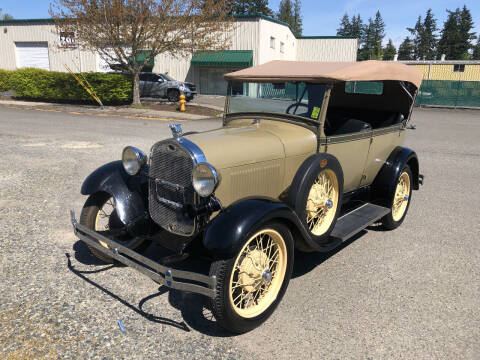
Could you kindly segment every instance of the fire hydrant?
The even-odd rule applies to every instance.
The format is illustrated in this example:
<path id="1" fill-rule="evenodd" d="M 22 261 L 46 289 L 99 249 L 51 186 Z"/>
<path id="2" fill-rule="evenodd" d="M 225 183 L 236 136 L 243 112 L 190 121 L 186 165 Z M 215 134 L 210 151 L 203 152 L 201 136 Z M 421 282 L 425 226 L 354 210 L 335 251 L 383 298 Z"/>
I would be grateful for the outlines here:
<path id="1" fill-rule="evenodd" d="M 186 98 L 184 94 L 181 94 L 179 97 L 180 110 L 181 112 L 185 112 L 186 110 L 185 106 L 186 100 L 185 100 Z"/>

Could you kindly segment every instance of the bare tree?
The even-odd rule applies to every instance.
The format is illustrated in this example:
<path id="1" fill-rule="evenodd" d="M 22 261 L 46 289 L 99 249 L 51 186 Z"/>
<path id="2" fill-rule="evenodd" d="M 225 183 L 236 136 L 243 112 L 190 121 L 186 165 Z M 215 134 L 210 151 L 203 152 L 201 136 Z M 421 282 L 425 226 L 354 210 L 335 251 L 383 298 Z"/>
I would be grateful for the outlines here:
<path id="1" fill-rule="evenodd" d="M 50 15 L 54 18 L 58 32 L 73 33 L 81 47 L 96 52 L 110 64 L 117 64 L 133 75 L 133 104 L 140 104 L 139 81 L 139 74 L 144 66 L 158 55 L 163 54 L 179 57 L 185 56 L 190 53 L 226 49 L 230 44 L 230 28 L 234 21 L 229 17 L 230 9 L 226 4 L 230 1 L 200 0 L 54 0 L 50 7 Z"/>

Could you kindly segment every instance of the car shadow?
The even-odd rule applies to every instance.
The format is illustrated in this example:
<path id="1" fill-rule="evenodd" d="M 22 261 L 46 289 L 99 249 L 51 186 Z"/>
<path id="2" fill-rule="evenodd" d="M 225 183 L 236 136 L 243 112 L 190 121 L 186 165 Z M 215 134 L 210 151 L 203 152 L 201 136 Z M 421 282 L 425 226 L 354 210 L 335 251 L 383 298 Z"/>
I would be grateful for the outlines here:
<path id="1" fill-rule="evenodd" d="M 95 282 L 86 275 L 110 270 L 115 267 L 124 266 L 116 264 L 106 265 L 94 257 L 83 242 L 79 241 L 74 244 L 75 258 L 78 262 L 88 265 L 104 265 L 101 269 L 86 271 L 76 270 L 72 263 L 70 254 L 66 253 L 68 269 L 75 275 L 103 292 L 149 321 L 166 325 L 188 332 L 193 329 L 205 335 L 217 337 L 231 337 L 236 335 L 220 327 L 217 323 L 212 313 L 209 299 L 201 295 L 179 291 L 161 285 L 156 292 L 141 299 L 136 307 L 132 304 Z M 312 252 L 314 253 L 295 252 L 295 261 L 292 278 L 300 277 L 308 273 L 364 235 L 368 232 L 364 230 L 330 251 L 324 253 Z M 181 312 L 184 322 L 178 322 L 143 310 L 145 304 L 149 301 L 168 292 L 168 303 Z M 181 263 L 181 270 L 192 271 L 208 274 L 208 267 L 204 261 L 188 260 Z M 153 243 L 148 247 L 143 255 L 154 261 L 158 261 L 163 257 L 169 254 L 167 250 Z"/>
<path id="2" fill-rule="evenodd" d="M 309 252 L 311 253 L 301 252 L 296 250 L 295 253 L 294 267 L 292 275 L 292 278 L 300 277 L 310 272 L 318 266 L 351 244 L 358 239 L 365 235 L 367 233 L 366 229 L 361 231 L 349 239 L 345 241 L 334 249 L 330 251 L 326 252 Z"/>
<path id="3" fill-rule="evenodd" d="M 77 241 L 73 247 L 75 253 L 74 257 L 76 261 L 86 265 L 104 265 L 100 269 L 84 271 L 80 271 L 73 266 L 70 254 L 66 253 L 68 270 L 80 278 L 146 319 L 153 322 L 171 326 L 187 332 L 191 331 L 190 328 L 194 329 L 206 335 L 218 337 L 229 337 L 235 335 L 220 327 L 216 322 L 210 309 L 209 299 L 201 295 L 183 292 L 171 289 L 165 286 L 160 286 L 156 292 L 147 296 L 139 301 L 138 306 L 132 304 L 94 281 L 85 275 L 111 270 L 113 267 L 123 267 L 123 264 L 113 264 L 107 265 L 94 257 L 89 251 L 87 246 L 82 241 Z M 168 292 L 168 298 L 169 304 L 181 312 L 184 322 L 179 322 L 157 315 L 142 310 L 147 302 Z M 143 255 L 154 261 L 158 261 L 163 257 L 171 254 L 169 251 L 155 244 L 151 244 L 146 250 Z M 182 262 L 181 270 L 200 272 L 208 274 L 208 268 L 203 261 L 191 260 Z"/>

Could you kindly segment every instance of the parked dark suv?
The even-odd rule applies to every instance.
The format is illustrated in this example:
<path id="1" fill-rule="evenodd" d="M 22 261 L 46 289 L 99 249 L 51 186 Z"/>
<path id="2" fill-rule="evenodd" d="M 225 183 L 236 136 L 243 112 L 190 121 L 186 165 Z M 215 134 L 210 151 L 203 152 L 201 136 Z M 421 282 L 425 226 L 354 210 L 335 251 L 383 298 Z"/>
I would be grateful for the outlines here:
<path id="1" fill-rule="evenodd" d="M 155 97 L 166 98 L 170 101 L 175 102 L 179 100 L 180 94 L 184 94 L 187 101 L 191 101 L 197 93 L 195 85 L 191 83 L 177 81 L 168 76 L 169 75 L 158 73 L 144 72 L 140 74 L 140 97 Z"/>

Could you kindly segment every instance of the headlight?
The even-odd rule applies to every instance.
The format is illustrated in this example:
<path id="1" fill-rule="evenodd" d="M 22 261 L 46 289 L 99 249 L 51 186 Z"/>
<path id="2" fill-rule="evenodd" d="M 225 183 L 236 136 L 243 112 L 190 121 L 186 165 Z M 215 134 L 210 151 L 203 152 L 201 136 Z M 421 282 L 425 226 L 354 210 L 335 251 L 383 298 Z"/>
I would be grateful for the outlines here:
<path id="1" fill-rule="evenodd" d="M 215 190 L 219 182 L 219 178 L 216 169 L 211 165 L 207 163 L 199 163 L 193 170 L 192 178 L 193 186 L 198 195 L 202 197 L 207 197 L 211 195 Z"/>
<path id="2" fill-rule="evenodd" d="M 132 146 L 128 146 L 124 148 L 122 155 L 122 163 L 125 170 L 128 174 L 132 175 L 136 175 L 140 170 L 147 162 L 147 155 L 140 150 Z"/>

